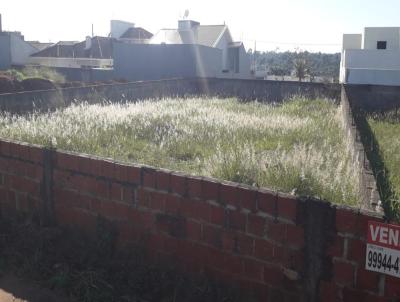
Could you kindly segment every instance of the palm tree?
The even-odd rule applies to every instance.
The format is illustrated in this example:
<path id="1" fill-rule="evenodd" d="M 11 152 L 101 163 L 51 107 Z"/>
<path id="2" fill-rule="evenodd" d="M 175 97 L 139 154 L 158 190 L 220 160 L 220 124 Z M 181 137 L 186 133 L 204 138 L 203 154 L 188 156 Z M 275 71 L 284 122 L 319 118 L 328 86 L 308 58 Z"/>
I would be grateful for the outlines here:
<path id="1" fill-rule="evenodd" d="M 293 63 L 294 63 L 294 72 L 295 76 L 299 79 L 300 82 L 305 78 L 308 72 L 308 68 L 307 61 L 303 58 L 296 58 Z"/>

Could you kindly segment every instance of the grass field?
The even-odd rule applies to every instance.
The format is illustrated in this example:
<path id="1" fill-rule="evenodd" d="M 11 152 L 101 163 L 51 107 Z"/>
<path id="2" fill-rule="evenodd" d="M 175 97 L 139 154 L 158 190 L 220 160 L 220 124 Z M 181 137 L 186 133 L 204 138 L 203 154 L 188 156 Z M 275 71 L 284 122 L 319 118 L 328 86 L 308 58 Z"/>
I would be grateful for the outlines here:
<path id="1" fill-rule="evenodd" d="M 136 103 L 91 105 L 87 104 L 78 104 L 46 114 L 33 113 L 28 116 L 12 116 L 3 114 L 0 118 L 0 136 L 13 139 L 74 151 L 114 158 L 120 160 L 146 164 L 175 170 L 289 192 L 294 194 L 318 197 L 335 203 L 356 205 L 358 184 L 357 169 L 352 160 L 342 127 L 339 107 L 329 100 L 313 100 L 295 99 L 285 102 L 281 105 L 268 105 L 255 102 L 242 103 L 234 99 L 165 99 L 161 101 L 153 101 L 149 100 Z"/>
<path id="2" fill-rule="evenodd" d="M 391 192 L 385 192 L 387 200 L 390 204 L 392 212 L 396 215 L 398 220 L 400 220 L 400 142 L 399 138 L 400 128 L 400 120 L 398 115 L 394 112 L 390 112 L 383 115 L 377 115 L 368 117 L 368 122 L 374 134 L 379 145 L 380 152 L 380 156 L 384 163 L 387 172 L 386 179 L 389 181 Z"/>

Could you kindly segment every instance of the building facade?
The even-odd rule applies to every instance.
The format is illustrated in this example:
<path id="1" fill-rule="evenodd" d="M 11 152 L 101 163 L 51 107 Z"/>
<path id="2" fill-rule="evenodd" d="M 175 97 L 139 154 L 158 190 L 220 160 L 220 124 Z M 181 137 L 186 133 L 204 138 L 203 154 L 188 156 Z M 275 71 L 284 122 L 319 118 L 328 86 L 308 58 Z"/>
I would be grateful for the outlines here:
<path id="1" fill-rule="evenodd" d="M 369 84 L 395 86 L 400 85 L 400 27 L 366 27 L 363 34 L 345 34 L 343 37 L 343 42 L 341 58 L 340 75 L 340 82 L 351 84 Z"/>

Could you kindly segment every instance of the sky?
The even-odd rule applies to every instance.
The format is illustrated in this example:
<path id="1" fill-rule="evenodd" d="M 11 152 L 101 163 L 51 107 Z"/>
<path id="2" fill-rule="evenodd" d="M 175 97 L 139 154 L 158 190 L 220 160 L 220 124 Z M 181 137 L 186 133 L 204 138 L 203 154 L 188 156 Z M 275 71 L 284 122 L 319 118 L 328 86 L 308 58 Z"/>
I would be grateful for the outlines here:
<path id="1" fill-rule="evenodd" d="M 78 0 L 59 1 L 55 0 L 0 0 L 0 11 L 2 18 L 3 30 L 21 31 L 26 40 L 38 40 L 42 42 L 73 41 L 83 41 L 87 35 L 91 35 L 92 23 L 95 35 L 108 36 L 110 20 L 115 19 L 129 21 L 154 33 L 163 28 L 176 28 L 178 19 L 184 14 L 185 10 L 189 10 L 189 19 L 198 21 L 202 24 L 227 24 L 235 40 L 242 40 L 247 48 L 262 50 L 306 50 L 314 52 L 340 52 L 342 33 L 362 33 L 364 26 L 400 26 L 399 14 L 400 0 L 259 0 L 238 1 L 232 0 L 176 0 L 160 1 L 146 0 L 138 1 L 114 0 L 110 1 Z"/>

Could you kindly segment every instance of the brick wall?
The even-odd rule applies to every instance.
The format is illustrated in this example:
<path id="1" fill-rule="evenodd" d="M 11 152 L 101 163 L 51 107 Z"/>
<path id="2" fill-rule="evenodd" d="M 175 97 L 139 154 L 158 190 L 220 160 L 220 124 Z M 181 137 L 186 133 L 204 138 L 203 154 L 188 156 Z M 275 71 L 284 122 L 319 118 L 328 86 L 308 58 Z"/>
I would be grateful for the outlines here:
<path id="1" fill-rule="evenodd" d="M 40 218 L 43 224 L 55 222 L 59 225 L 78 228 L 89 233 L 94 231 L 98 215 L 114 222 L 118 232 L 118 246 L 134 244 L 146 247 L 153 257 L 161 261 L 174 261 L 183 270 L 189 273 L 205 273 L 219 280 L 256 292 L 260 301 L 397 301 L 400 297 L 400 280 L 364 270 L 366 224 L 368 220 L 382 221 L 382 216 L 349 208 L 339 208 L 318 200 L 302 199 L 266 190 L 254 188 L 142 166 L 119 163 L 104 159 L 52 150 L 6 141 L 0 141 L 0 200 L 2 217 L 18 213 Z"/>

